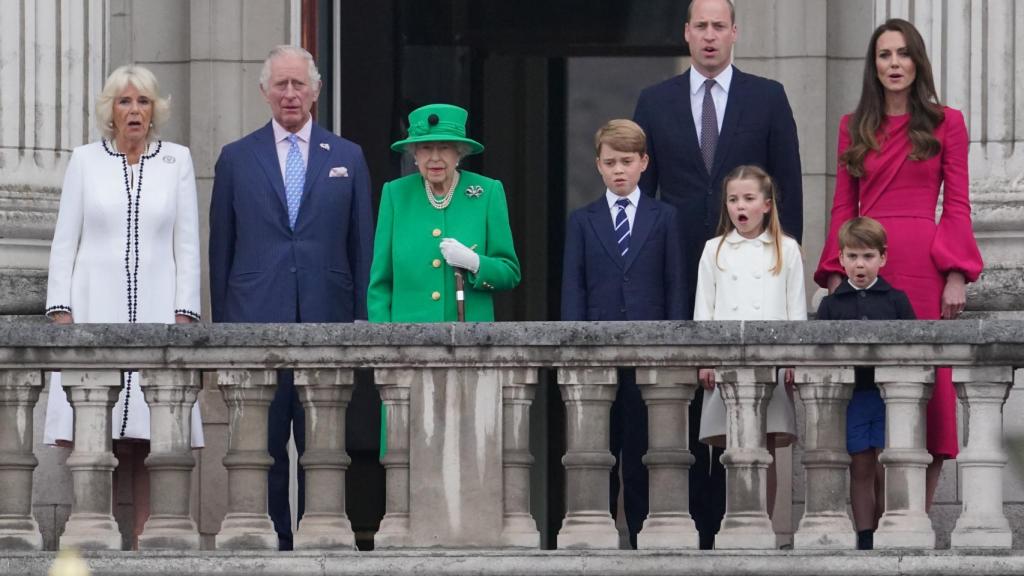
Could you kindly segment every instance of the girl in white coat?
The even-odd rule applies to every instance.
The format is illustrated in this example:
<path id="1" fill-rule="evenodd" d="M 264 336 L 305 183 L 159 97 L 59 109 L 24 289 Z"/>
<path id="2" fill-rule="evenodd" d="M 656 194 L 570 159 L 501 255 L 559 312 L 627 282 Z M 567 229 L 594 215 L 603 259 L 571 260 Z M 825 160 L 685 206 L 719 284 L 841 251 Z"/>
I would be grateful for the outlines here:
<path id="1" fill-rule="evenodd" d="M 777 209 L 777 188 L 769 175 L 757 166 L 739 166 L 724 179 L 721 213 L 717 236 L 706 243 L 699 265 L 694 320 L 807 320 L 802 260 L 798 242 L 782 232 Z M 767 445 L 774 462 L 768 467 L 767 500 L 769 514 L 773 512 L 776 487 L 774 448 L 788 446 L 796 437 L 795 419 L 792 395 L 793 371 L 786 368 L 784 375 L 785 388 L 777 387 L 767 409 Z M 726 430 L 725 406 L 719 390 L 715 386 L 715 370 L 700 369 L 700 380 L 705 389 L 714 393 L 704 395 L 699 440 L 713 446 L 724 446 Z"/>

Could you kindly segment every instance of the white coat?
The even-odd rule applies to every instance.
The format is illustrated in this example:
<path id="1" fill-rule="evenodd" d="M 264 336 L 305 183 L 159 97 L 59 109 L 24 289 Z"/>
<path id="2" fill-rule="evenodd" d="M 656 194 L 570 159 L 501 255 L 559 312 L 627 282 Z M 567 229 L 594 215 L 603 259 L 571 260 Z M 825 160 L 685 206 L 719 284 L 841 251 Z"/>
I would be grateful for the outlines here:
<path id="1" fill-rule="evenodd" d="M 719 236 L 707 242 L 700 260 L 693 320 L 807 320 L 802 258 L 799 245 L 792 237 L 782 236 L 782 269 L 776 276 L 771 270 L 775 264 L 775 245 L 767 230 L 755 239 L 746 239 L 734 230 L 723 238 Z M 767 433 L 775 434 L 776 446 L 787 446 L 795 437 L 796 429 L 793 401 L 779 384 L 772 395 L 768 408 Z M 725 407 L 718 386 L 711 395 L 705 393 L 699 437 L 701 441 L 715 445 L 723 445 L 726 432 Z"/>
<path id="2" fill-rule="evenodd" d="M 199 319 L 200 301 L 200 250 L 196 185 L 191 155 L 188 148 L 168 142 L 151 142 L 138 165 L 128 167 L 110 142 L 99 141 L 76 148 L 67 167 L 50 255 L 46 315 L 61 311 L 71 312 L 75 323 L 174 323 L 176 313 Z M 60 374 L 54 373 L 51 379 L 43 441 L 73 440 L 73 411 L 60 384 Z M 132 374 L 124 438 L 150 438 L 149 412 L 140 389 L 138 374 Z M 120 438 L 124 415 L 124 387 L 113 410 L 113 438 Z M 203 446 L 202 426 L 197 402 L 192 411 L 192 446 Z"/>

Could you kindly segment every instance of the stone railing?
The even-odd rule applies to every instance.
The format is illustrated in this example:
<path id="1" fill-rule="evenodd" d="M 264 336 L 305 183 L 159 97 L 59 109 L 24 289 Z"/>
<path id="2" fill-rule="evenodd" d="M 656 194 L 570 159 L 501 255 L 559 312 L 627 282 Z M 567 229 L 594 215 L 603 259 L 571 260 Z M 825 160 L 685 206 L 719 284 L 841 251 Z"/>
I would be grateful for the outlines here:
<path id="1" fill-rule="evenodd" d="M 530 512 L 529 409 L 536 390 L 538 367 L 556 368 L 566 411 L 566 513 L 558 539 L 560 548 L 617 548 L 619 538 L 608 510 L 609 410 L 616 391 L 615 366 L 633 366 L 649 412 L 650 513 L 638 540 L 641 548 L 697 548 L 697 536 L 688 508 L 687 406 L 697 387 L 697 366 L 716 366 L 727 408 L 727 511 L 716 545 L 733 549 L 775 548 L 775 537 L 766 511 L 765 476 L 770 457 L 764 442 L 765 409 L 775 387 L 775 366 L 796 366 L 797 391 L 805 409 L 806 508 L 794 538 L 796 549 L 853 549 L 855 532 L 847 513 L 845 406 L 853 391 L 853 365 L 873 365 L 887 406 L 885 514 L 875 538 L 876 548 L 934 548 L 936 538 L 925 510 L 924 411 L 935 365 L 950 365 L 967 420 L 966 448 L 961 452 L 963 510 L 952 536 L 953 548 L 1010 548 L 1012 535 L 1002 507 L 1002 410 L 1016 367 L 1024 366 L 1024 323 L 1013 321 L 950 322 L 650 323 L 540 323 L 400 325 L 81 325 L 67 327 L 0 324 L 0 518 L 0 550 L 39 549 L 42 541 L 31 511 L 33 458 L 32 409 L 42 388 L 42 371 L 57 368 L 76 412 L 74 448 L 69 460 L 75 500 L 59 546 L 89 549 L 120 549 L 121 539 L 112 511 L 111 409 L 119 391 L 121 369 L 141 370 L 151 414 L 151 516 L 140 537 L 139 548 L 197 549 L 199 540 L 189 501 L 193 457 L 189 450 L 190 408 L 197 398 L 201 371 L 217 371 L 219 386 L 229 410 L 228 511 L 215 542 L 218 549 L 276 549 L 277 540 L 267 513 L 266 417 L 279 368 L 291 368 L 306 411 L 306 511 L 294 539 L 298 549 L 352 549 L 354 538 L 345 510 L 345 416 L 355 368 L 372 367 L 387 412 L 386 513 L 374 542 L 377 549 L 432 546 L 538 548 L 538 530 Z"/>

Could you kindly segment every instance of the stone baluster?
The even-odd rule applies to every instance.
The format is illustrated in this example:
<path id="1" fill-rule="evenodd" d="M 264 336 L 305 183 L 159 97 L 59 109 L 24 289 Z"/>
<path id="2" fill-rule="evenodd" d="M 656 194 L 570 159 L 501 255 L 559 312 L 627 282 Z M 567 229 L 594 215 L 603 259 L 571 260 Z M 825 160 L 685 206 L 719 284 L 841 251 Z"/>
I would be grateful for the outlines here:
<path id="1" fill-rule="evenodd" d="M 0 493 L 0 550 L 39 550 L 43 547 L 41 533 L 32 513 L 32 475 L 38 462 L 33 453 L 33 410 L 42 388 L 42 373 L 37 370 L 1 370 L 0 375 L 0 422 L 4 423 L 0 428 L 0 486 L 5 487 Z"/>
<path id="2" fill-rule="evenodd" d="M 278 537 L 268 513 L 267 494 L 267 475 L 273 460 L 267 449 L 268 436 L 267 429 L 269 405 L 275 393 L 277 382 L 277 372 L 272 370 L 218 370 L 218 384 L 229 411 L 229 428 L 228 451 L 222 462 L 227 470 L 229 495 L 228 509 L 215 540 L 216 549 L 260 549 L 277 550 Z"/>
<path id="3" fill-rule="evenodd" d="M 1013 368 L 1000 366 L 996 367 L 954 367 L 954 380 L 966 413 L 966 446 L 956 459 L 961 473 L 963 506 L 962 512 L 951 535 L 951 548 L 1012 548 L 1012 533 L 1003 509 L 1003 469 L 1008 460 L 1002 445 L 1003 423 L 1003 407 L 1013 380 Z"/>
<path id="4" fill-rule="evenodd" d="M 926 501 L 925 479 L 926 467 L 933 459 L 926 449 L 926 406 L 932 392 L 931 385 L 934 381 L 934 368 L 919 366 L 898 367 L 890 366 L 876 368 L 876 379 L 886 406 L 886 419 L 885 448 L 879 459 L 885 466 L 885 510 L 874 536 L 874 549 L 911 548 L 931 549 L 935 547 L 935 533 L 925 509 Z"/>
<path id="5" fill-rule="evenodd" d="M 355 540 L 350 521 L 346 512 L 345 475 L 351 461 L 345 449 L 346 409 L 352 396 L 354 377 L 352 369 L 312 369 L 295 371 L 294 381 L 305 411 L 305 427 L 306 449 L 299 462 L 305 471 L 306 482 L 304 514 L 294 538 L 295 549 L 355 549 Z"/>
<path id="6" fill-rule="evenodd" d="M 386 452 L 381 461 L 386 471 L 386 492 L 385 515 L 374 538 L 375 548 L 406 547 L 410 545 L 410 476 L 409 472 L 410 458 L 409 442 L 410 426 L 410 390 L 415 371 L 410 369 L 376 369 L 375 382 L 386 410 Z"/>
<path id="7" fill-rule="evenodd" d="M 610 410 L 617 391 L 616 369 L 612 368 L 562 368 L 557 371 L 561 394 L 566 406 L 567 451 L 562 460 L 566 470 L 566 513 L 558 538 L 558 548 L 618 548 L 619 536 L 608 508 L 610 485 L 610 471 L 615 459 L 609 450 L 610 430 Z"/>
<path id="8" fill-rule="evenodd" d="M 854 370 L 846 367 L 795 368 L 795 380 L 797 389 L 804 406 L 805 417 L 804 450 L 802 461 L 806 471 L 805 490 L 805 510 L 794 537 L 794 549 L 855 549 L 856 535 L 847 511 L 849 467 L 851 460 L 846 449 L 846 410 L 853 393 Z"/>
<path id="9" fill-rule="evenodd" d="M 74 411 L 74 449 L 66 463 L 72 474 L 73 493 L 72 510 L 59 541 L 59 548 L 121 550 L 122 538 L 113 514 L 113 496 L 112 492 L 113 472 L 118 463 L 112 452 L 112 410 L 121 388 L 122 376 L 120 371 L 95 371 L 63 370 L 61 381 Z"/>
<path id="10" fill-rule="evenodd" d="M 530 468 L 533 462 L 529 444 L 530 408 L 536 394 L 537 374 L 536 369 L 512 369 L 510 376 L 502 382 L 503 486 L 503 528 L 501 536 L 501 545 L 509 547 L 540 548 L 540 535 L 530 509 Z"/>
<path id="11" fill-rule="evenodd" d="M 649 468 L 649 513 L 637 538 L 638 548 L 699 548 L 699 537 L 689 510 L 689 470 L 695 459 L 688 449 L 688 406 L 694 396 L 697 384 L 697 370 L 692 368 L 637 368 L 636 381 L 648 409 L 648 450 L 642 461 Z"/>
<path id="12" fill-rule="evenodd" d="M 191 449 L 192 409 L 202 385 L 200 372 L 196 370 L 156 370 L 142 370 L 141 379 L 143 392 L 150 411 L 150 453 L 145 462 L 150 475 L 150 492 L 151 514 L 145 525 L 138 544 L 140 549 L 163 549 L 198 550 L 200 542 L 197 526 L 191 517 L 191 477 L 195 462 Z"/>
<path id="13" fill-rule="evenodd" d="M 726 512 L 715 540 L 715 547 L 723 549 L 776 549 L 776 538 L 767 510 L 766 480 L 771 457 L 766 447 L 766 411 L 776 383 L 776 370 L 772 367 L 727 367 L 717 371 L 716 376 L 726 408 L 727 445 L 721 460 L 726 469 Z"/>

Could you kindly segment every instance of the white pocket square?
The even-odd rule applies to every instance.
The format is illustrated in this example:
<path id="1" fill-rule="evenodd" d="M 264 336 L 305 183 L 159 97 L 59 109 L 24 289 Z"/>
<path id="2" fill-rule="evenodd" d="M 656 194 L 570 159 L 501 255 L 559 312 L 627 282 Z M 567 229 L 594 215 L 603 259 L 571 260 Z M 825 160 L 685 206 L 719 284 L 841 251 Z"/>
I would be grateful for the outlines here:
<path id="1" fill-rule="evenodd" d="M 329 173 L 329 177 L 333 178 L 340 177 L 348 177 L 348 172 L 347 167 L 341 166 L 331 168 Z"/>

